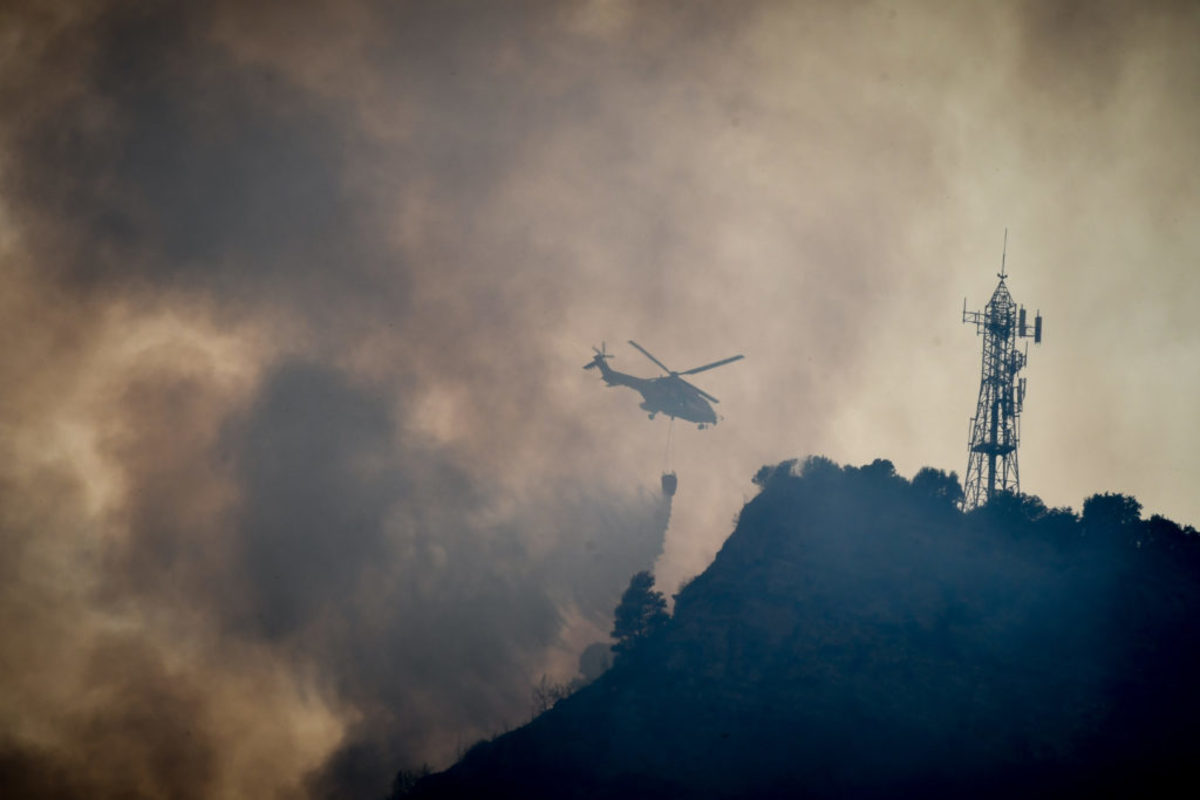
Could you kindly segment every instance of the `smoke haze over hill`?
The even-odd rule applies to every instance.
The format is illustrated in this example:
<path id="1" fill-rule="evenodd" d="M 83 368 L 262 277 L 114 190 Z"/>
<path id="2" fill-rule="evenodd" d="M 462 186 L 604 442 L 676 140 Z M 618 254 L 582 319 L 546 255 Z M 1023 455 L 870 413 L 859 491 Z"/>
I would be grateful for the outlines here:
<path id="1" fill-rule="evenodd" d="M 1006 224 L 1013 296 L 1047 315 L 1047 345 L 1031 356 L 1022 472 L 1026 487 L 1058 506 L 1105 487 L 1134 493 L 1152 510 L 1195 521 L 1198 433 L 1188 427 L 1196 388 L 1197 201 L 1196 10 L 1192 4 L 1035 3 L 966 10 L 923 4 L 532 2 L 306 3 L 16 3 L 0 11 L 0 378 L 0 620 L 0 770 L 40 792 L 70 796 L 239 797 L 356 786 L 403 763 L 448 762 L 462 744 L 523 720 L 536 676 L 571 677 L 579 650 L 606 634 L 612 605 L 630 575 L 658 558 L 659 584 L 670 590 L 710 562 L 760 463 L 815 450 L 853 461 L 893 452 L 902 472 L 930 462 L 959 470 L 978 368 L 977 342 L 956 321 L 962 294 L 984 299 Z M 676 430 L 680 492 L 669 510 L 657 495 L 666 426 L 646 421 L 629 392 L 603 390 L 580 367 L 594 344 L 637 339 L 679 370 L 741 351 L 747 360 L 703 377 L 727 419 L 713 431 Z M 653 370 L 626 347 L 615 365 L 641 375 Z"/>

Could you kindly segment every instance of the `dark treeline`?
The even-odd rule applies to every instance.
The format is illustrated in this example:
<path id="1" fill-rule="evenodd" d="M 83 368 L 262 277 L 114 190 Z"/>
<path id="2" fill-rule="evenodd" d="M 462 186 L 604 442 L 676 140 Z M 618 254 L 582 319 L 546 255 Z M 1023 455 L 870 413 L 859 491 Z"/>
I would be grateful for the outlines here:
<path id="1" fill-rule="evenodd" d="M 616 664 L 599 679 L 559 702 L 525 727 L 476 746 L 448 772 L 398 783 L 397 797 L 723 797 L 1060 796 L 1158 793 L 1174 779 L 1196 790 L 1188 765 L 1200 739 L 1200 536 L 1160 515 L 1144 519 L 1136 498 L 1100 493 L 1085 500 L 1081 512 L 1047 508 L 1037 497 L 1004 495 L 969 513 L 958 510 L 961 490 L 955 475 L 926 468 L 907 481 L 885 459 L 857 468 L 813 458 L 762 469 L 754 479 L 763 491 L 743 509 L 735 530 L 708 569 L 680 590 L 670 619 L 660 608 L 650 575 L 636 575 L 616 614 Z"/>

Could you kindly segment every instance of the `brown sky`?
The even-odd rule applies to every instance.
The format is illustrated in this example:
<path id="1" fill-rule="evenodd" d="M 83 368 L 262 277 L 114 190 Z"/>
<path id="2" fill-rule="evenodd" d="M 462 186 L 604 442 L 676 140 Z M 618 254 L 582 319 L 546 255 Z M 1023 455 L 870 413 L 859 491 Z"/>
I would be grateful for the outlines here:
<path id="1" fill-rule="evenodd" d="M 1200 285 L 1200 10 L 1192 3 L 732 3 L 716 2 L 308 3 L 252 4 L 32 3 L 0 12 L 0 376 L 0 578 L 0 775 L 36 796 L 238 797 L 370 787 L 400 765 L 446 760 L 475 738 L 523 721 L 537 676 L 570 677 L 579 648 L 605 634 L 612 600 L 634 570 L 653 563 L 665 590 L 703 569 L 727 534 L 759 465 L 817 452 L 851 464 L 889 457 L 906 476 L 925 465 L 963 472 L 981 345 L 959 318 L 963 298 L 979 309 L 994 288 L 1005 226 L 1012 295 L 1046 317 L 1045 344 L 1031 350 L 1021 460 L 1023 489 L 1076 509 L 1093 491 L 1124 491 L 1180 523 L 1200 523 L 1197 407 Z M 629 390 L 606 390 L 581 366 L 604 339 L 619 369 L 650 376 L 630 337 L 679 370 L 741 351 L 748 359 L 700 376 L 727 419 L 710 432 L 676 425 L 672 460 L 681 480 L 664 541 L 657 490 L 667 423 L 647 421 Z"/>

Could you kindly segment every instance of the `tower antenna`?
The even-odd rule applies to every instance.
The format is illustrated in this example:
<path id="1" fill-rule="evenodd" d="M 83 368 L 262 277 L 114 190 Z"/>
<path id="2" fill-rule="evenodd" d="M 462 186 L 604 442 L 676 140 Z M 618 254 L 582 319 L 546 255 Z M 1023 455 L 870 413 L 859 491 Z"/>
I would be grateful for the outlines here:
<path id="1" fill-rule="evenodd" d="M 1007 227 L 1005 227 L 1004 234 L 1002 252 L 1002 266 L 998 277 L 1003 281 L 1006 277 L 1006 269 L 1005 265 L 1006 259 L 1007 231 Z"/>
<path id="2" fill-rule="evenodd" d="M 980 387 L 975 417 L 971 421 L 968 465 L 964 482 L 964 508 L 971 509 L 987 503 L 999 492 L 1020 493 L 1017 449 L 1019 442 L 1019 422 L 1025 396 L 1026 380 L 1017 376 L 1027 362 L 1027 354 L 1017 347 L 1018 338 L 1031 338 L 1038 345 L 1042 337 L 1042 317 L 1037 312 L 1032 330 L 1028 327 L 1025 307 L 1016 305 L 1005 284 L 1007 229 L 1005 230 L 1000 281 L 983 311 L 967 311 L 964 299 L 963 322 L 976 325 L 977 334 L 983 336 Z"/>

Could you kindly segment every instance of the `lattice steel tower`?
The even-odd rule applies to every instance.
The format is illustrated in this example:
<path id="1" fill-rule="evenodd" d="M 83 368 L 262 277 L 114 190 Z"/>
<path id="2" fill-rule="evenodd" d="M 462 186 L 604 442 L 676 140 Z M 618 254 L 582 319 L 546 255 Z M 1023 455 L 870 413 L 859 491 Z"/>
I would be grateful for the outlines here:
<path id="1" fill-rule="evenodd" d="M 976 324 L 977 334 L 983 335 L 981 380 L 976 413 L 971 422 L 969 457 L 964 486 L 964 507 L 970 509 L 984 504 L 998 492 L 1020 493 L 1017 451 L 1019 440 L 1019 420 L 1025 395 L 1026 381 L 1016 376 L 1027 362 L 1027 342 L 1024 352 L 1017 348 L 1018 338 L 1033 338 L 1035 344 L 1042 341 L 1042 318 L 1038 312 L 1031 331 L 1028 326 L 1025 308 L 1016 305 L 1006 286 L 1005 264 L 1007 231 L 1005 233 L 1000 281 L 983 311 L 967 311 L 964 298 L 963 322 Z"/>

